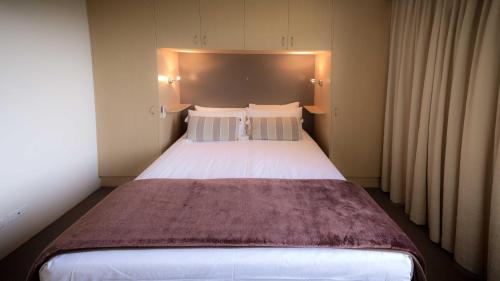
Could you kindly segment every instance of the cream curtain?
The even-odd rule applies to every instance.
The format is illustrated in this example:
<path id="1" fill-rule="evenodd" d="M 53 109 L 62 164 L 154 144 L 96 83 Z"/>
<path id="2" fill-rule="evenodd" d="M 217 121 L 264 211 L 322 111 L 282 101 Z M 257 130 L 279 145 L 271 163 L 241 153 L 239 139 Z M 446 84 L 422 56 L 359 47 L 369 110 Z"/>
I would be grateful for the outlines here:
<path id="1" fill-rule="evenodd" d="M 385 119 L 382 178 L 382 190 L 390 192 L 391 201 L 405 204 L 405 209 L 414 223 L 429 225 L 430 239 L 454 254 L 457 262 L 471 271 L 480 274 L 487 274 L 488 280 L 500 280 L 500 71 L 500 0 L 475 1 L 471 0 L 394 0 L 393 4 L 390 57 Z"/>

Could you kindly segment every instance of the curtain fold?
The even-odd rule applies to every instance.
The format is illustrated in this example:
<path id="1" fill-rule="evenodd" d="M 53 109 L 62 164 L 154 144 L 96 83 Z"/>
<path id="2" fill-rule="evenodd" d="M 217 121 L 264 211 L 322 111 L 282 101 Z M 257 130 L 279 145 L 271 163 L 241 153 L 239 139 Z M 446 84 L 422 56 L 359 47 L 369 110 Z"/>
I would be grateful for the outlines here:
<path id="1" fill-rule="evenodd" d="M 390 192 L 391 201 L 405 204 L 405 209 L 414 223 L 428 225 L 430 239 L 449 251 L 454 252 L 456 261 L 466 268 L 478 274 L 487 274 L 489 280 L 500 280 L 500 158 L 499 154 L 500 132 L 500 0 L 473 1 L 469 0 L 393 0 L 391 31 L 391 43 L 385 119 L 382 176 L 382 190 Z"/>
<path id="2" fill-rule="evenodd" d="M 500 276 L 500 210 L 500 192 L 500 109 L 500 99 L 498 97 L 496 124 L 495 137 L 496 141 L 495 146 L 495 154 L 494 170 L 491 200 L 490 221 L 490 225 L 488 241 L 489 241 L 488 250 L 488 262 L 487 266 L 488 278 L 490 280 L 497 280 Z M 500 97 L 500 86 L 498 92 L 498 96 Z"/>

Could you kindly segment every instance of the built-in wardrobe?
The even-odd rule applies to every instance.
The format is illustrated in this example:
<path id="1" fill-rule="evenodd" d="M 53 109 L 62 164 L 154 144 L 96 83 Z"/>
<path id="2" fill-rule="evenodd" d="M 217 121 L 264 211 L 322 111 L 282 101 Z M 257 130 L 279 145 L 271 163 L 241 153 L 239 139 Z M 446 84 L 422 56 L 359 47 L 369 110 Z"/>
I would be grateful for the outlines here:
<path id="1" fill-rule="evenodd" d="M 323 82 L 323 86 L 314 88 L 314 109 L 310 108 L 315 120 L 313 136 L 343 174 L 367 186 L 379 186 L 382 140 L 391 3 L 387 0 L 88 0 L 88 11 L 92 49 L 97 121 L 99 172 L 103 185 L 115 185 L 135 177 L 166 149 L 180 134 L 181 112 L 168 109 L 166 114 L 159 109 L 175 105 L 179 100 L 162 98 L 158 78 L 160 66 L 158 57 L 166 55 L 159 50 L 166 49 L 203 52 L 230 53 L 311 53 L 316 57 L 315 76 Z"/>

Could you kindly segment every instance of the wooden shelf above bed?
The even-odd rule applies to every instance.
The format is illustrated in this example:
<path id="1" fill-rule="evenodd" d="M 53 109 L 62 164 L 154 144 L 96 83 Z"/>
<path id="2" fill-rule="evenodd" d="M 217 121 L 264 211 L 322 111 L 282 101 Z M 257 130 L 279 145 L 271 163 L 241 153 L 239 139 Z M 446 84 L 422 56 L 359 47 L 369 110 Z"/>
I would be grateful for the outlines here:
<path id="1" fill-rule="evenodd" d="M 180 112 L 192 106 L 190 105 L 192 104 L 173 104 L 175 105 L 170 105 L 165 107 L 166 112 L 169 113 L 175 113 Z"/>
<path id="2" fill-rule="evenodd" d="M 319 107 L 314 105 L 308 105 L 304 106 L 305 109 L 312 114 L 326 114 L 326 111 Z"/>

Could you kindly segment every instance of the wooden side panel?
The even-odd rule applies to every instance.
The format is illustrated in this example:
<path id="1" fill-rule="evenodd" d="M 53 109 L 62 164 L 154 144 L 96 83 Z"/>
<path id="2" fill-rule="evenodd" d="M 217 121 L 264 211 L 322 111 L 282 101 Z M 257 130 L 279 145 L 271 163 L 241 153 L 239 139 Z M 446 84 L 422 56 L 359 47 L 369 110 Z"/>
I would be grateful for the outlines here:
<path id="1" fill-rule="evenodd" d="M 314 114 L 314 136 L 316 141 L 327 155 L 329 155 L 332 137 L 331 136 L 331 86 L 331 53 L 328 52 L 315 55 L 315 78 L 322 81 L 322 85 L 315 84 L 314 89 L 314 105 L 321 109 L 326 114 Z"/>
<path id="2" fill-rule="evenodd" d="M 154 1 L 150 0 L 136 1 L 132 0 L 89 0 L 88 5 L 88 12 L 91 35 L 96 104 L 99 168 L 99 176 L 136 176 L 159 155 L 158 130 L 158 97 L 156 65 L 155 10 Z"/>
<path id="3" fill-rule="evenodd" d="M 168 148 L 171 144 L 177 140 L 180 136 L 182 124 L 181 119 L 181 112 L 169 112 L 162 118 L 160 118 L 159 125 L 159 138 L 160 148 L 162 152 Z M 180 74 L 179 67 L 179 55 L 177 52 L 167 49 L 158 49 L 157 56 L 158 74 L 169 77 L 175 77 Z M 180 104 L 180 89 L 182 82 L 177 81 L 171 84 L 165 81 L 163 81 L 158 83 L 159 95 L 159 100 L 160 106 L 164 106 L 167 109 Z"/>

